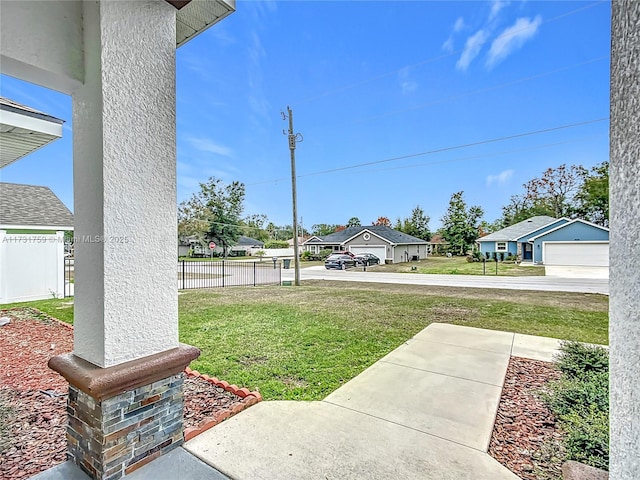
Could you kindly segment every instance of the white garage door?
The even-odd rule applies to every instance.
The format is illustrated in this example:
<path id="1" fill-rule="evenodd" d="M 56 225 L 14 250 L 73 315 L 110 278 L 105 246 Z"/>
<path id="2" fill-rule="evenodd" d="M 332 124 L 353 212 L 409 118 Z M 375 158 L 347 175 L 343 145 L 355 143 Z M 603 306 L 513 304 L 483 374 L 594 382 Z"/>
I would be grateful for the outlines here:
<path id="1" fill-rule="evenodd" d="M 376 256 L 380 259 L 380 263 L 385 263 L 386 253 L 386 246 L 350 246 L 349 249 L 351 252 L 357 255 L 363 253 L 370 253 Z"/>
<path id="2" fill-rule="evenodd" d="M 609 242 L 543 242 L 543 261 L 545 265 L 578 266 L 590 266 L 609 267 Z"/>

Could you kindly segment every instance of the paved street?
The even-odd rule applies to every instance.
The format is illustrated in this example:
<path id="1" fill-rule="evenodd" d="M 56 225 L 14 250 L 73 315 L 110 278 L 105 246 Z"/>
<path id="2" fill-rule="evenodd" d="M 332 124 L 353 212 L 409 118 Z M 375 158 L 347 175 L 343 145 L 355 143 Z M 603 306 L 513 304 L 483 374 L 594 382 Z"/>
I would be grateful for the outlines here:
<path id="1" fill-rule="evenodd" d="M 544 276 L 513 277 L 489 275 L 484 276 L 476 275 L 435 275 L 404 273 L 387 273 L 371 271 L 376 267 L 369 267 L 370 271 L 364 271 L 360 268 L 343 271 L 335 270 L 326 270 L 322 265 L 301 269 L 300 276 L 301 280 L 316 279 L 339 281 L 425 285 L 457 287 L 547 291 L 555 291 L 609 294 L 609 288 L 608 279 L 588 278 L 567 278 Z M 285 282 L 294 279 L 293 264 L 291 269 L 282 271 L 282 278 Z"/>

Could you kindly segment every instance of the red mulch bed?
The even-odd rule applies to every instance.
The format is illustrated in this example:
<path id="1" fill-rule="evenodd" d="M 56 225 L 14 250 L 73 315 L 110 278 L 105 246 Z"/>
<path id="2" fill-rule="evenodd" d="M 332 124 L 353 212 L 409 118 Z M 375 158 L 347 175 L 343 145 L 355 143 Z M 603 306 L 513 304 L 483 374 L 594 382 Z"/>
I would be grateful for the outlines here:
<path id="1" fill-rule="evenodd" d="M 562 478 L 561 468 L 563 452 L 561 444 L 562 434 L 556 426 L 556 420 L 553 414 L 540 399 L 539 395 L 548 381 L 558 379 L 560 373 L 551 363 L 516 357 L 512 357 L 509 363 L 489 450 L 489 454 L 524 480 L 546 480 Z"/>
<path id="2" fill-rule="evenodd" d="M 0 328 L 0 421 L 5 420 L 5 431 L 0 422 L 0 480 L 20 480 L 28 478 L 66 460 L 66 399 L 68 384 L 62 377 L 48 368 L 47 363 L 50 357 L 73 350 L 73 328 L 33 308 L 17 308 L 9 310 L 0 310 L 0 317 L 9 317 L 12 322 Z M 185 376 L 185 427 L 200 427 L 204 421 L 223 411 L 235 413 L 243 403 L 242 398 L 199 377 Z"/>

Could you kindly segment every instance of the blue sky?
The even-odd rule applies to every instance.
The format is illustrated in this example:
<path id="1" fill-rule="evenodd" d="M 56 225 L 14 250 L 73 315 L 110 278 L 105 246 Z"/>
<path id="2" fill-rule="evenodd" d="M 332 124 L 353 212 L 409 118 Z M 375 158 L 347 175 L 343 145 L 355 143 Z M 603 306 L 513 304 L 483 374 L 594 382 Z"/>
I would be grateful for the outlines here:
<path id="1" fill-rule="evenodd" d="M 345 224 L 353 215 L 367 225 L 381 217 L 408 217 L 417 204 L 431 217 L 430 228 L 438 228 L 452 193 L 463 190 L 468 205 L 481 205 L 489 222 L 497 219 L 510 196 L 522 192 L 522 184 L 549 167 L 575 163 L 590 167 L 608 159 L 610 8 L 609 2 L 513 1 L 343 1 L 281 1 L 277 2 L 237 1 L 237 12 L 177 50 L 178 200 L 188 199 L 209 176 L 246 183 L 245 214 L 264 214 L 277 225 L 292 224 L 290 159 L 282 112 L 289 105 L 294 111 L 295 130 L 305 137 L 296 150 L 298 181 L 298 211 L 306 229 L 317 223 Z M 63 138 L 0 171 L 0 181 L 48 185 L 73 211 L 71 97 L 3 76 L 0 94 L 65 120 Z M 585 122 L 592 123 L 467 147 L 463 145 Z"/>

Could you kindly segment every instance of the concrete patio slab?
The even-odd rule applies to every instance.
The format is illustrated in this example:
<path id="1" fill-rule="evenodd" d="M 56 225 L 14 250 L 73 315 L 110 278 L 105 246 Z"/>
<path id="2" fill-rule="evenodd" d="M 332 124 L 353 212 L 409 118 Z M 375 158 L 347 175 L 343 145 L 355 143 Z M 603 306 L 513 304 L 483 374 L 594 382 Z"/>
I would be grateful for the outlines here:
<path id="1" fill-rule="evenodd" d="M 185 448 L 233 479 L 270 480 L 289 480 L 293 479 L 318 480 L 363 480 L 413 479 L 438 480 L 518 480 L 515 475 L 484 453 L 377 418 L 323 402 L 262 402 L 189 441 Z"/>
<path id="2" fill-rule="evenodd" d="M 413 338 L 386 356 L 380 361 L 427 371 L 480 382 L 502 387 L 510 356 L 505 353 L 497 353 L 489 351 L 427 341 L 418 341 Z"/>
<path id="3" fill-rule="evenodd" d="M 178 479 L 193 480 L 230 480 L 228 478 L 181 447 L 179 447 L 164 455 L 126 476 L 126 480 L 174 480 Z M 31 480 L 90 480 L 90 477 L 71 461 L 67 461 L 32 477 Z"/>
<path id="4" fill-rule="evenodd" d="M 554 357 L 559 351 L 561 340 L 551 338 L 520 334 L 515 334 L 513 344 L 512 355 L 531 359 L 549 362 L 554 361 Z"/>
<path id="5" fill-rule="evenodd" d="M 324 401 L 373 416 L 482 451 L 487 450 L 501 393 L 501 387 L 478 382 L 382 362 L 378 362 L 361 374 L 328 396 Z"/>
<path id="6" fill-rule="evenodd" d="M 499 353 L 510 354 L 513 340 L 514 333 L 497 331 L 439 323 L 435 323 L 430 325 L 413 337 L 414 339 L 460 346 Z"/>

